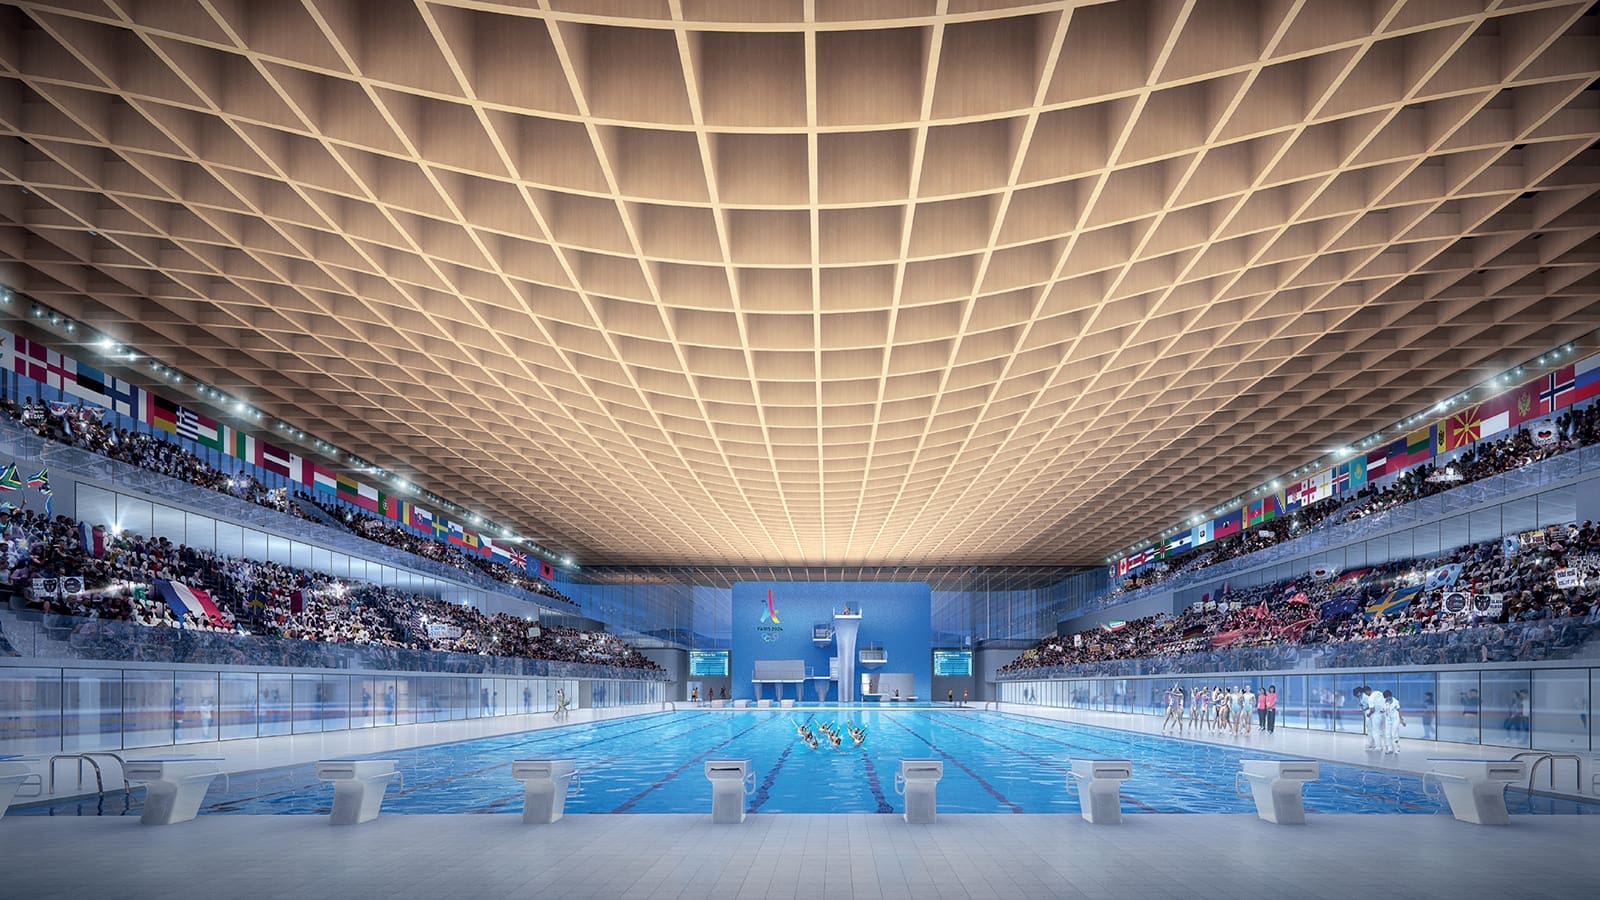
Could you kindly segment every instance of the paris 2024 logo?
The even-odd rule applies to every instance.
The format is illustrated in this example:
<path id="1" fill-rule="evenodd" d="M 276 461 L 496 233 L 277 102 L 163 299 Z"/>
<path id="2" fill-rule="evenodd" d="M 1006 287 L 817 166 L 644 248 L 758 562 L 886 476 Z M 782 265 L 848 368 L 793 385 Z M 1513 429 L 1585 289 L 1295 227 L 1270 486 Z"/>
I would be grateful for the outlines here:
<path id="1" fill-rule="evenodd" d="M 772 643 L 778 640 L 783 631 L 774 602 L 772 589 L 768 589 L 766 607 L 757 626 L 757 630 L 764 642 Z"/>

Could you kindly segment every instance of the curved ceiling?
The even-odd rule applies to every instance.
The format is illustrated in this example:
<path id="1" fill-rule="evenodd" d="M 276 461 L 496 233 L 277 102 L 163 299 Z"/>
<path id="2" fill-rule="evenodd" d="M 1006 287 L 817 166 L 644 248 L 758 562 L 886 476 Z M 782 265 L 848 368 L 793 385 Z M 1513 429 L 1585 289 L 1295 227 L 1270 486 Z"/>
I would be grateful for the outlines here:
<path id="1" fill-rule="evenodd" d="M 1599 327 L 1600 19 L 1582 3 L 1427 0 L 1050 3 L 908 0 L 552 0 L 528 2 L 345 0 L 75 0 L 0 5 L 0 276 L 31 295 L 347 449 L 591 563 L 735 562 L 788 565 L 1099 562 L 1107 553 L 1471 384 Z"/>

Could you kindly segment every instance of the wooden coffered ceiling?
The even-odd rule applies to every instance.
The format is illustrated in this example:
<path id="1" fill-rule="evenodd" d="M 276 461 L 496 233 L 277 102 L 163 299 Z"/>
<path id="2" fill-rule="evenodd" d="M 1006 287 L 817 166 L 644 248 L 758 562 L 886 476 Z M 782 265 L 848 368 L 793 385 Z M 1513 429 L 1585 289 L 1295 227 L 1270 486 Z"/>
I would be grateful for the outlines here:
<path id="1" fill-rule="evenodd" d="M 1405 0 L 1008 3 L 1001 0 L 74 0 L 0 5 L 0 276 L 21 290 L 303 428 L 590 563 L 834 565 L 1087 563 L 1323 452 L 1599 327 L 1600 19 L 1583 3 Z"/>

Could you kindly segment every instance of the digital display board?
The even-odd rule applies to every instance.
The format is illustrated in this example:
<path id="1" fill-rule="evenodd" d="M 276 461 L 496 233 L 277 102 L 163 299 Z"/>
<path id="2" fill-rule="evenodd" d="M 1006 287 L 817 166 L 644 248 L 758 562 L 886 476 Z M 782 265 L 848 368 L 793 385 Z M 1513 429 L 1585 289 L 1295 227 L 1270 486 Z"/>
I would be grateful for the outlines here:
<path id="1" fill-rule="evenodd" d="M 954 650 L 933 650 L 933 669 L 935 677 L 970 677 L 972 673 L 972 651 Z"/>
<path id="2" fill-rule="evenodd" d="M 701 677 L 726 677 L 729 673 L 729 651 L 690 651 L 690 675 Z"/>

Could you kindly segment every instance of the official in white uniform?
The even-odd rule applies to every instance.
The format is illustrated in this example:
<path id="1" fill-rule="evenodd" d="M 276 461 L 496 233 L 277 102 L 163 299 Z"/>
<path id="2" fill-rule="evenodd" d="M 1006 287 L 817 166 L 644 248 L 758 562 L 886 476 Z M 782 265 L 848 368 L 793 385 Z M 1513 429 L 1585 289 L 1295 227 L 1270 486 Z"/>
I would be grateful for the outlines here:
<path id="1" fill-rule="evenodd" d="M 1398 699 L 1394 696 L 1392 691 L 1386 689 L 1383 693 L 1382 716 L 1383 720 L 1382 735 L 1382 745 L 1385 753 L 1400 753 L 1399 736 L 1400 728 L 1405 724 Z"/>

